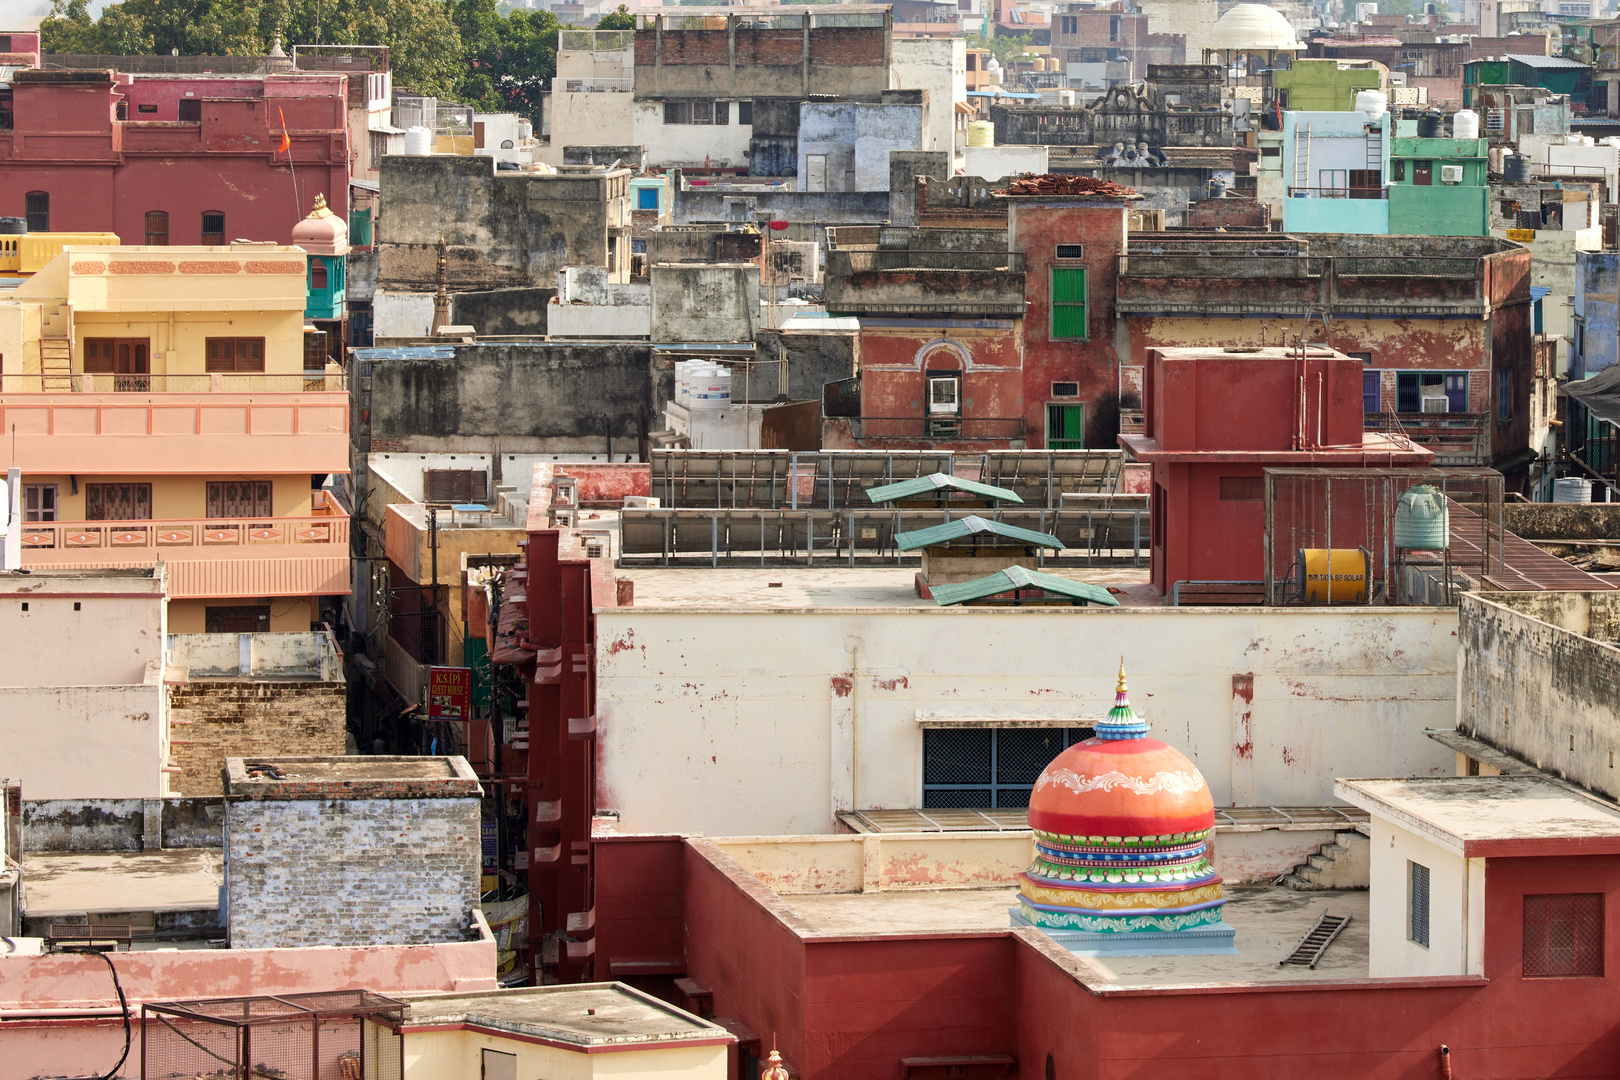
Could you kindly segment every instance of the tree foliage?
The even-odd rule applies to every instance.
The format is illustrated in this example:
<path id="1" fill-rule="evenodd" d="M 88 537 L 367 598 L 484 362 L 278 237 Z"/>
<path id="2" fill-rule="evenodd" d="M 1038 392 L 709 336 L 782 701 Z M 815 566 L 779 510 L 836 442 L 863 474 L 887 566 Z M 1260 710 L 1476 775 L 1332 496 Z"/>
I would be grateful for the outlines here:
<path id="1" fill-rule="evenodd" d="M 558 20 L 548 11 L 518 9 L 503 15 L 495 0 L 129 0 L 107 5 L 99 19 L 90 19 L 87 0 L 55 0 L 51 14 L 40 24 L 44 52 L 94 54 L 264 55 L 279 31 L 284 44 L 387 45 L 395 83 L 420 93 L 472 105 L 482 111 L 512 111 L 537 118 L 540 98 L 555 73 Z M 632 28 L 635 18 L 622 6 L 620 10 Z"/>
<path id="2" fill-rule="evenodd" d="M 1004 66 L 1011 60 L 1027 52 L 1032 42 L 1031 33 L 1026 33 L 1019 35 L 996 34 L 987 40 L 981 33 L 969 33 L 965 35 L 967 48 L 988 48 L 995 59 Z"/>
<path id="3" fill-rule="evenodd" d="M 634 14 L 628 10 L 627 6 L 621 3 L 617 8 L 602 17 L 597 24 L 596 29 L 601 30 L 634 30 L 636 26 L 636 19 Z"/>

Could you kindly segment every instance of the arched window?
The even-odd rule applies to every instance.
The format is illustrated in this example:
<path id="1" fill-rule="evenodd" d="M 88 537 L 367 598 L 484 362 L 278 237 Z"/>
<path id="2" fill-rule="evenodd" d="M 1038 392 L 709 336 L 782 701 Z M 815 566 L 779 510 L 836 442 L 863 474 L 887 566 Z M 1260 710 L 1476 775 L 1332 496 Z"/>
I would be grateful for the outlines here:
<path id="1" fill-rule="evenodd" d="M 45 233 L 50 231 L 50 194 L 43 191 L 31 191 L 25 195 L 25 209 L 28 233 Z"/>
<path id="2" fill-rule="evenodd" d="M 165 212 L 155 211 L 145 213 L 145 244 L 149 246 L 169 246 L 169 215 Z"/>
<path id="3" fill-rule="evenodd" d="M 223 212 L 217 211 L 204 211 L 201 216 L 201 243 L 206 246 L 221 246 L 225 244 L 225 216 Z"/>
<path id="4" fill-rule="evenodd" d="M 317 290 L 326 290 L 328 286 L 328 271 L 325 261 L 317 257 L 311 260 L 311 288 Z"/>

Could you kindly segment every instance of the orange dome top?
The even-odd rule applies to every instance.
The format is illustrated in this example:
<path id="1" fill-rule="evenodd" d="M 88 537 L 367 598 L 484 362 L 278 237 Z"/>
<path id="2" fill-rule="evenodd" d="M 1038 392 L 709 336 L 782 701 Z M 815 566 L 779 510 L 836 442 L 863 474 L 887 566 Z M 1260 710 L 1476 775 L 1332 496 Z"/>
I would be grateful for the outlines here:
<path id="1" fill-rule="evenodd" d="M 1159 837 L 1203 832 L 1214 826 L 1213 798 L 1199 770 L 1180 751 L 1146 735 L 1147 726 L 1129 706 L 1122 664 L 1114 707 L 1106 720 L 1097 725 L 1095 736 L 1062 752 L 1045 768 L 1032 790 L 1028 812 L 1029 826 L 1039 832 L 1064 837 Z"/>

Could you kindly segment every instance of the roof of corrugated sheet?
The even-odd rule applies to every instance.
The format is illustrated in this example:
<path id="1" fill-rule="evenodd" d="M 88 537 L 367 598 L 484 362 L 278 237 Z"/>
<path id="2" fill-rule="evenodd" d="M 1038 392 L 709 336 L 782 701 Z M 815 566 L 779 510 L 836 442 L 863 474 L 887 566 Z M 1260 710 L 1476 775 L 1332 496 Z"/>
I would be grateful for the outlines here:
<path id="1" fill-rule="evenodd" d="M 1020 588 L 1039 588 L 1056 595 L 1069 597 L 1086 603 L 1107 606 L 1119 606 L 1118 602 L 1104 587 L 1027 569 L 1023 567 L 1013 566 L 984 577 L 961 583 L 930 586 L 933 597 L 940 606 L 949 606 L 986 598 Z"/>
<path id="2" fill-rule="evenodd" d="M 1531 54 L 1519 54 L 1507 53 L 1507 59 L 1525 64 L 1532 67 L 1553 69 L 1558 68 L 1590 68 L 1591 65 L 1561 57 L 1547 56 Z"/>
<path id="3" fill-rule="evenodd" d="M 1023 503 L 1022 497 L 1007 489 L 963 479 L 947 473 L 935 473 L 868 489 L 867 494 L 872 503 L 883 503 L 926 494 L 949 488 L 1008 502 Z"/>
<path id="4" fill-rule="evenodd" d="M 1620 425 L 1620 365 L 1614 365 L 1585 380 L 1572 380 L 1562 387 L 1562 393 L 1579 401 L 1594 415 L 1612 424 Z"/>
<path id="5" fill-rule="evenodd" d="M 1013 526 L 975 515 L 967 516 L 932 527 L 896 534 L 894 539 L 900 550 L 907 551 L 920 549 L 979 534 L 986 533 L 1006 539 L 1060 550 L 1065 545 L 1054 536 Z"/>
<path id="6" fill-rule="evenodd" d="M 454 346 L 449 345 L 415 345 L 409 346 L 359 348 L 351 350 L 351 355 L 359 360 L 428 359 L 450 360 L 455 358 Z"/>

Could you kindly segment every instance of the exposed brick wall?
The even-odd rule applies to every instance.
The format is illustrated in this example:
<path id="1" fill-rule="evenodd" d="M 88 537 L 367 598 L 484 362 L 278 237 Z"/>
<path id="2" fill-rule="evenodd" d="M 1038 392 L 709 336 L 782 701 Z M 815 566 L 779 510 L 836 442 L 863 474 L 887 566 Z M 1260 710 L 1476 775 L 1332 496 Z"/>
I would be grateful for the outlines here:
<path id="1" fill-rule="evenodd" d="M 802 63 L 804 46 L 802 32 L 798 30 L 740 30 L 737 37 L 738 64 L 793 65 Z"/>
<path id="2" fill-rule="evenodd" d="M 227 804 L 227 915 L 231 948 L 425 944 L 464 940 L 468 932 L 463 923 L 477 903 L 480 867 L 479 804 L 477 798 L 240 800 Z"/>
<path id="3" fill-rule="evenodd" d="M 817 27 L 810 31 L 810 51 L 812 64 L 834 66 L 870 66 L 883 64 L 885 57 L 885 32 L 880 28 L 851 28 Z"/>
<path id="4" fill-rule="evenodd" d="M 221 772 L 226 758 L 298 755 L 341 755 L 345 753 L 346 688 L 342 682 L 193 681 L 168 688 L 173 763 L 183 769 L 170 783 L 178 794 L 188 797 L 220 796 L 223 792 Z"/>

